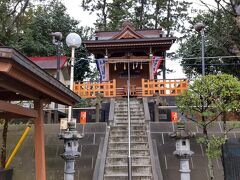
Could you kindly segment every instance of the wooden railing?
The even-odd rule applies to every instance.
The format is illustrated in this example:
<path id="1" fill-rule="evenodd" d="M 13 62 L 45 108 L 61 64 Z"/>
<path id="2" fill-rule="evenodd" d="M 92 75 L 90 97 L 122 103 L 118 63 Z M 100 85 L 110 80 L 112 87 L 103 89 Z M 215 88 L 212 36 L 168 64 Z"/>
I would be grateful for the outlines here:
<path id="1" fill-rule="evenodd" d="M 188 81 L 185 79 L 163 80 L 148 80 L 142 79 L 142 87 L 135 87 L 135 85 L 132 85 L 130 96 L 152 96 L 156 95 L 165 96 L 175 96 L 179 94 L 188 88 Z M 100 93 L 105 97 L 123 97 L 127 96 L 127 90 L 125 86 L 121 88 L 116 88 L 116 80 L 112 80 L 110 81 L 106 81 L 101 83 L 99 82 L 75 82 L 74 85 L 74 92 L 83 98 L 95 98 L 98 93 Z"/>
<path id="2" fill-rule="evenodd" d="M 80 96 L 80 97 L 85 98 L 92 98 L 96 97 L 97 94 L 100 93 L 105 97 L 116 97 L 116 80 L 111 80 L 113 81 L 101 82 L 103 83 L 97 82 L 85 82 L 79 83 L 81 82 L 75 82 L 74 85 L 74 92 Z"/>
<path id="3" fill-rule="evenodd" d="M 185 79 L 178 79 L 160 80 L 148 80 L 142 79 L 142 96 L 151 96 L 155 95 L 166 96 L 175 96 L 179 94 L 188 88 L 188 81 Z"/>

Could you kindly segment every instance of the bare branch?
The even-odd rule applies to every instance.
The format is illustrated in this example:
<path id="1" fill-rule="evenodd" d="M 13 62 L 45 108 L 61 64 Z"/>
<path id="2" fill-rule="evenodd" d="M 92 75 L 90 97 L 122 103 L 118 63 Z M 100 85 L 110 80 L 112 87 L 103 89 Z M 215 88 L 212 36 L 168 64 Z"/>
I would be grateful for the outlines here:
<path id="1" fill-rule="evenodd" d="M 216 117 L 212 119 L 208 122 L 206 123 L 206 127 L 207 126 L 216 120 L 222 113 L 223 112 L 219 113 Z"/>
<path id="2" fill-rule="evenodd" d="M 209 4 L 208 4 L 202 0 L 200 0 L 201 3 L 207 8 L 208 8 L 208 9 L 212 14 L 216 14 L 215 13 L 209 6 Z"/>

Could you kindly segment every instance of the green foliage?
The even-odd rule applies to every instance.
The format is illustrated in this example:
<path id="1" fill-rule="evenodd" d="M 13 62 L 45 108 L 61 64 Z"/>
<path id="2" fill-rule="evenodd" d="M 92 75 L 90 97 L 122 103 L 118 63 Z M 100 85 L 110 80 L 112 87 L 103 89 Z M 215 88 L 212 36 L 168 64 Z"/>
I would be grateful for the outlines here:
<path id="1" fill-rule="evenodd" d="M 90 99 L 82 98 L 81 97 L 80 101 L 75 107 L 81 108 L 85 107 L 89 107 L 90 105 Z"/>
<path id="2" fill-rule="evenodd" d="M 170 0 L 114 0 L 111 2 L 101 1 L 87 0 L 83 0 L 82 5 L 83 9 L 91 12 L 89 13 L 96 12 L 98 17 L 96 24 L 96 29 L 101 30 L 119 30 L 121 25 L 124 20 L 129 19 L 134 25 L 137 29 L 152 28 L 158 28 L 162 27 L 166 29 L 168 37 L 173 31 L 185 32 L 184 22 L 189 20 L 188 12 L 187 11 L 191 3 L 181 0 L 182 1 Z"/>
<path id="3" fill-rule="evenodd" d="M 214 177 L 213 170 L 212 159 L 221 156 L 221 149 L 222 145 L 227 141 L 227 133 L 235 126 L 229 127 L 228 131 L 224 122 L 224 136 L 222 137 L 209 136 L 207 131 L 211 125 L 217 118 L 220 114 L 226 115 L 227 112 L 232 112 L 239 111 L 240 107 L 239 103 L 240 101 L 240 81 L 236 78 L 230 75 L 222 74 L 216 75 L 209 75 L 201 77 L 195 80 L 183 94 L 177 97 L 177 103 L 179 110 L 187 116 L 191 120 L 199 125 L 203 130 L 203 136 L 197 139 L 198 143 L 203 144 L 206 149 L 206 153 L 208 158 L 208 168 L 211 179 Z M 225 123 L 227 119 L 223 119 Z"/>
<path id="4" fill-rule="evenodd" d="M 190 83 L 189 89 L 182 94 L 182 95 L 177 97 L 177 104 L 180 111 L 186 114 L 197 114 L 201 116 L 203 121 L 204 118 L 204 123 L 208 123 L 215 120 L 218 115 L 223 113 L 239 111 L 240 107 L 240 81 L 236 78 L 230 75 L 222 74 L 217 75 L 208 75 L 195 80 L 192 85 Z M 192 118 L 195 122 L 199 123 L 197 120 Z"/>
<path id="5" fill-rule="evenodd" d="M 206 137 L 201 137 L 197 138 L 197 143 L 204 145 L 206 147 L 206 151 L 207 157 L 211 159 L 215 158 L 219 158 L 222 154 L 222 148 L 221 148 L 224 143 L 225 145 L 225 139 L 222 137 L 217 137 L 213 135 L 213 136 L 209 138 L 211 139 L 204 138 Z"/>
<path id="6" fill-rule="evenodd" d="M 202 70 L 201 63 L 201 59 L 195 57 L 201 57 L 201 38 L 200 34 L 195 31 L 193 27 L 198 22 L 203 22 L 206 26 L 204 30 L 205 34 L 205 43 L 204 41 L 205 49 L 205 57 L 230 56 L 239 56 L 240 52 L 240 47 L 239 42 L 240 40 L 238 23 L 236 23 L 235 16 L 232 15 L 233 11 L 230 7 L 225 7 L 225 9 L 212 9 L 195 17 L 191 22 L 190 31 L 186 39 L 180 44 L 180 48 L 178 52 L 183 58 L 181 63 L 185 72 L 189 77 L 200 75 Z M 206 74 L 216 74 L 220 72 L 230 74 L 240 78 L 240 62 L 239 58 L 231 58 L 210 58 L 206 59 L 206 64 L 205 68 Z M 183 59 L 185 58 L 194 58 L 192 59 Z"/>
<path id="7" fill-rule="evenodd" d="M 61 50 L 61 54 L 66 54 L 69 58 L 71 51 L 64 42 L 66 37 L 69 32 L 75 32 L 79 34 L 83 40 L 90 39 L 93 33 L 93 29 L 89 27 L 79 27 L 79 21 L 75 20 L 69 16 L 66 12 L 66 8 L 61 1 L 57 0 L 52 0 L 45 3 L 40 4 L 33 6 L 29 6 L 31 5 L 30 1 L 27 5 L 28 5 L 21 14 L 15 14 L 11 11 L 13 11 L 18 2 L 23 5 L 25 1 L 14 1 L 4 0 L 4 2 L 0 4 L 0 9 L 5 10 L 0 15 L 2 18 L 0 24 L 0 42 L 4 43 L 5 45 L 14 47 L 27 56 L 45 56 L 56 55 L 56 48 L 54 44 L 53 46 L 51 32 L 62 32 L 63 36 L 63 46 Z M 88 58 L 88 54 L 89 55 L 84 46 L 79 47 L 81 48 L 76 49 L 76 56 L 75 79 L 81 81 L 91 75 Z M 11 26 L 12 28 L 8 29 L 8 24 L 11 24 L 14 20 L 14 22 Z"/>

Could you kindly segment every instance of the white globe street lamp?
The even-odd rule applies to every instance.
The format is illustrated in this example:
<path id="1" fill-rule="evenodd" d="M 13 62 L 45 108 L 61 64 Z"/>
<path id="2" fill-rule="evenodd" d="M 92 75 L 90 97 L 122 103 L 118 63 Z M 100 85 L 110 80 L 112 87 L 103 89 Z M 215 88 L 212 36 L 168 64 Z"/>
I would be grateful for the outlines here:
<path id="1" fill-rule="evenodd" d="M 82 42 L 82 41 L 79 35 L 75 33 L 71 33 L 69 34 L 68 34 L 66 38 L 66 42 L 67 46 L 71 48 L 71 62 L 70 79 L 70 90 L 73 90 L 74 75 L 74 71 L 75 55 L 75 48 L 79 48 Z M 71 121 L 72 115 L 72 106 L 69 106 L 68 117 L 68 121 Z"/>

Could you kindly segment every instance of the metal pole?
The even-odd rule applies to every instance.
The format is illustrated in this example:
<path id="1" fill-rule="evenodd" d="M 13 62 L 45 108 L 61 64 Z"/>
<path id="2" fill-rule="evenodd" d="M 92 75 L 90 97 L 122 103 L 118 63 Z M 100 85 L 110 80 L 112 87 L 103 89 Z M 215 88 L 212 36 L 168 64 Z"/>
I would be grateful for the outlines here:
<path id="1" fill-rule="evenodd" d="M 58 40 L 56 45 L 57 57 L 57 71 L 56 78 L 59 82 L 60 78 L 60 44 L 61 44 L 60 40 Z M 58 116 L 59 118 L 58 113 L 58 109 L 57 111 L 58 107 L 58 105 L 56 102 L 54 107 L 56 110 L 54 112 L 54 123 L 57 123 L 58 121 Z"/>
<path id="2" fill-rule="evenodd" d="M 75 49 L 73 46 L 71 49 L 71 68 L 70 72 L 71 70 L 70 75 L 70 90 L 73 90 L 74 76 L 74 70 L 75 56 Z M 69 106 L 68 113 L 68 121 L 71 121 L 72 115 L 72 106 Z"/>
<path id="3" fill-rule="evenodd" d="M 131 155 L 131 131 L 130 127 L 131 129 L 130 116 L 130 63 L 128 60 L 128 78 L 127 82 L 128 92 L 128 97 L 127 95 L 128 101 L 128 146 L 129 144 L 128 151 L 128 180 L 131 180 L 132 178 L 132 170 Z"/>
<path id="4" fill-rule="evenodd" d="M 204 40 L 205 42 L 204 37 L 205 39 L 204 32 L 204 28 L 200 31 L 201 35 L 201 51 L 202 65 L 202 76 L 205 76 L 205 64 L 204 49 Z"/>

